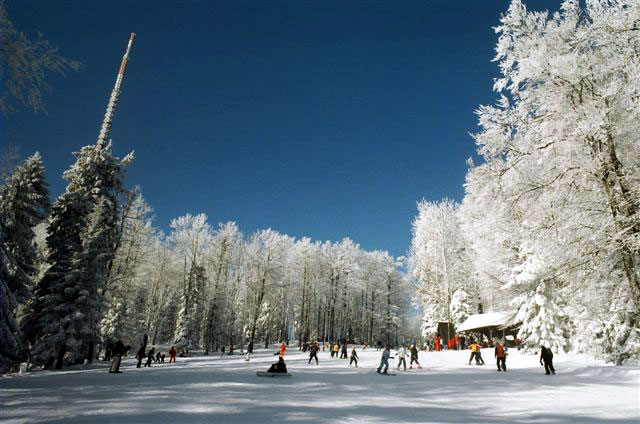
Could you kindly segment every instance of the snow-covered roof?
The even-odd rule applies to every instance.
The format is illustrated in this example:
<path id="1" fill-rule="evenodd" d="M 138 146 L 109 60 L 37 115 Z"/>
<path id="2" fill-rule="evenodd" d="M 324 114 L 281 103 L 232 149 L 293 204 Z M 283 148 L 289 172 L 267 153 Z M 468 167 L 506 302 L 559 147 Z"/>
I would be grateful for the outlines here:
<path id="1" fill-rule="evenodd" d="M 516 314 L 513 312 L 504 311 L 500 312 L 495 312 L 470 315 L 456 330 L 459 332 L 489 327 L 501 327 L 510 324 Z"/>

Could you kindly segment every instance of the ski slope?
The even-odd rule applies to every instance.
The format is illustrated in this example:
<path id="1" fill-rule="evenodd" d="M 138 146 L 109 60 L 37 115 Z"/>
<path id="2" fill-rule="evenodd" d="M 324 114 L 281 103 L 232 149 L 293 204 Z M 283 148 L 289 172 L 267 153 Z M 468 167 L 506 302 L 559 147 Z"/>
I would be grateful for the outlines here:
<path id="1" fill-rule="evenodd" d="M 554 359 L 557 375 L 546 376 L 536 357 L 509 350 L 506 373 L 496 371 L 491 349 L 483 349 L 486 366 L 467 366 L 469 351 L 420 352 L 421 370 L 397 371 L 398 376 L 381 376 L 375 373 L 381 352 L 375 350 L 359 351 L 360 368 L 348 368 L 348 360 L 331 359 L 328 352 L 319 352 L 320 365 L 307 365 L 308 355 L 291 346 L 285 358 L 292 378 L 260 378 L 255 371 L 264 370 L 274 361 L 273 350 L 259 350 L 248 363 L 240 356 L 199 356 L 178 359 L 178 364 L 155 364 L 150 368 L 135 368 L 135 359 L 123 359 L 122 374 L 109 374 L 107 362 L 60 371 L 43 371 L 0 378 L 0 420 L 7 423 L 63 422 L 76 423 L 279 423 L 535 423 L 637 423 L 640 419 L 640 367 L 612 367 L 579 355 L 557 355 Z"/>

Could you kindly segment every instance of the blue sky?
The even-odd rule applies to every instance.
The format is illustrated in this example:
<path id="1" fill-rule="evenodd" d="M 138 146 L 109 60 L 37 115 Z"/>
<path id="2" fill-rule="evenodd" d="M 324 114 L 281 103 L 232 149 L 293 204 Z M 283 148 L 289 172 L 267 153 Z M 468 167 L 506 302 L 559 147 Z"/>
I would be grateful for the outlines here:
<path id="1" fill-rule="evenodd" d="M 65 55 L 85 64 L 80 73 L 49 79 L 53 89 L 46 97 L 47 116 L 22 110 L 5 119 L 2 139 L 18 146 L 23 157 L 39 150 L 43 156 L 53 196 L 59 195 L 66 186 L 60 175 L 74 161 L 71 152 L 95 142 L 104 112 L 130 32 L 137 33 L 111 136 L 119 156 L 134 150 L 137 157 L 128 174 L 127 185 L 140 185 L 156 216 L 157 225 L 166 230 L 171 219 L 187 213 L 207 213 L 212 224 L 233 220 L 247 233 L 266 227 L 291 235 L 329 241 L 349 237 L 368 250 L 387 250 L 395 256 L 406 254 L 411 238 L 411 225 L 418 199 L 462 198 L 466 159 L 474 154 L 474 143 L 468 132 L 477 131 L 474 108 L 495 101 L 492 84 L 499 70 L 491 60 L 497 38 L 492 29 L 508 6 L 508 1 L 479 1 L 369 2 L 192 2 L 9 1 L 6 7 L 15 26 L 33 37 L 39 30 Z M 527 2 L 537 9 L 557 7 L 557 2 Z"/>

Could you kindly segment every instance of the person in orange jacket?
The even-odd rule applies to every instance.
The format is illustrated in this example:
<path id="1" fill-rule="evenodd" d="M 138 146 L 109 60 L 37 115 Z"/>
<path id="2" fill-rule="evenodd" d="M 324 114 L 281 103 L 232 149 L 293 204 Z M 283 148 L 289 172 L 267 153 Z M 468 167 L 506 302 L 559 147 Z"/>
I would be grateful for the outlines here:
<path id="1" fill-rule="evenodd" d="M 438 351 L 442 350 L 441 349 L 441 337 L 438 335 L 436 335 L 434 339 L 435 350 Z"/>
<path id="2" fill-rule="evenodd" d="M 284 343 L 282 343 L 279 350 L 278 355 L 280 358 L 284 358 L 286 350 L 286 344 Z"/>
<path id="3" fill-rule="evenodd" d="M 501 370 L 506 372 L 506 353 L 503 345 L 498 342 L 495 347 L 494 352 L 495 357 L 497 361 L 497 371 L 501 371 Z"/>

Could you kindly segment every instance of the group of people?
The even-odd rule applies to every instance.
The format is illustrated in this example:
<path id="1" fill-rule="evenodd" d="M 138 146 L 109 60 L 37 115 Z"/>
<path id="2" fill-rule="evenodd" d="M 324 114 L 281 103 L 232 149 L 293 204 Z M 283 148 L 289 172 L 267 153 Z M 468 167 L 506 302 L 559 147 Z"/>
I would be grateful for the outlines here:
<path id="1" fill-rule="evenodd" d="M 389 362 L 389 358 L 394 358 L 391 354 L 390 346 L 387 345 L 383 351 L 379 367 L 377 368 L 377 372 L 383 374 L 388 374 Z M 397 371 L 402 365 L 405 372 L 407 368 L 406 359 L 408 355 L 406 346 L 404 344 L 397 350 L 396 355 L 398 358 Z M 418 350 L 415 344 L 412 344 L 409 349 L 410 363 L 409 369 L 413 369 L 413 364 L 415 363 L 419 369 L 423 369 L 418 360 Z M 382 371 L 383 367 L 385 371 Z"/>
<path id="2" fill-rule="evenodd" d="M 131 348 L 130 346 L 125 346 L 121 340 L 118 340 L 111 345 L 108 353 L 105 353 L 105 360 L 111 360 L 112 364 L 108 373 L 121 373 L 120 368 L 122 357 L 126 355 Z M 153 347 L 146 353 L 146 346 L 143 344 L 138 351 L 136 355 L 138 362 L 136 367 L 139 368 L 142 366 L 142 361 L 146 358 L 147 360 L 144 365 L 144 367 L 150 367 L 153 362 L 158 363 L 165 363 L 165 359 L 166 355 L 161 351 L 155 352 L 155 348 Z M 170 358 L 168 363 L 175 363 L 176 361 L 177 352 L 174 345 L 168 352 Z"/>

